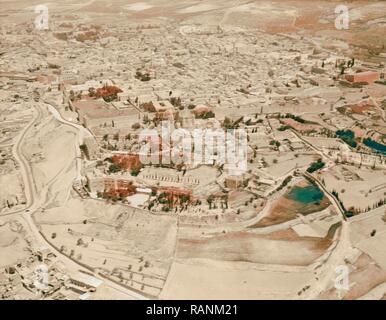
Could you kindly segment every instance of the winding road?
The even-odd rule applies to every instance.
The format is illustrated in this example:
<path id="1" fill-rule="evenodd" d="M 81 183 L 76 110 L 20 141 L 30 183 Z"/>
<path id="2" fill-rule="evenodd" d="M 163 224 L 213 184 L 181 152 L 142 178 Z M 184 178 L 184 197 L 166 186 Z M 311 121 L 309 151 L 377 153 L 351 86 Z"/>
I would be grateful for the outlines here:
<path id="1" fill-rule="evenodd" d="M 146 297 L 119 284 L 95 272 L 91 268 L 87 268 L 73 260 L 61 252 L 46 239 L 40 231 L 33 218 L 33 214 L 45 207 L 44 206 L 46 197 L 43 194 L 37 195 L 37 193 L 30 164 L 23 154 L 21 146 L 30 129 L 35 125 L 42 116 L 42 111 L 39 105 L 35 108 L 37 114 L 23 130 L 17 139 L 12 150 L 13 151 L 13 155 L 20 165 L 21 172 L 25 188 L 25 193 L 27 205 L 25 209 L 12 212 L 6 215 L 17 214 L 21 214 L 28 225 L 34 237 L 39 245 L 43 247 L 48 247 L 66 266 L 68 270 L 90 272 L 96 277 L 102 280 L 105 286 L 109 287 L 125 295 L 130 299 L 141 300 L 147 299 Z M 82 133 L 77 136 L 80 142 L 82 140 L 84 135 L 91 134 L 83 127 L 69 122 L 63 119 L 53 106 L 48 106 L 48 109 L 56 120 L 63 124 L 71 126 L 82 132 Z"/>
<path id="2" fill-rule="evenodd" d="M 42 117 L 42 107 L 38 105 L 35 110 L 35 114 L 30 123 L 26 126 L 18 137 L 12 151 L 15 158 L 20 165 L 21 172 L 24 182 L 27 205 L 26 209 L 16 211 L 8 214 L 15 214 L 20 213 L 28 225 L 38 243 L 42 246 L 48 247 L 66 266 L 70 270 L 76 271 L 81 270 L 90 273 L 104 281 L 104 285 L 116 290 L 125 295 L 130 299 L 147 299 L 146 297 L 115 282 L 70 258 L 61 252 L 46 239 L 39 229 L 33 218 L 33 214 L 45 207 L 46 195 L 48 186 L 38 195 L 34 181 L 31 166 L 23 154 L 21 147 L 25 138 L 30 130 Z M 338 202 L 318 180 L 311 175 L 305 174 L 316 182 L 322 189 L 341 215 L 342 219 L 342 226 L 339 238 L 336 240 L 336 244 L 330 251 L 326 253 L 327 257 L 321 261 L 323 267 L 318 270 L 318 280 L 313 281 L 306 295 L 308 299 L 313 299 L 318 297 L 336 277 L 335 268 L 340 265 L 344 265 L 344 259 L 348 251 L 351 247 L 349 237 L 348 224 L 345 218 L 343 210 Z M 74 128 L 78 131 L 78 144 L 83 143 L 83 138 L 92 135 L 86 128 L 63 119 L 59 112 L 51 105 L 46 105 L 48 110 L 56 120 L 64 125 L 70 126 Z M 324 159 L 329 160 L 327 155 L 322 151 L 314 147 L 297 135 L 297 137 L 308 145 Z M 80 172 L 81 166 L 80 151 L 77 147 L 77 176 L 73 179 L 80 179 Z M 327 161 L 332 165 L 332 161 Z"/>

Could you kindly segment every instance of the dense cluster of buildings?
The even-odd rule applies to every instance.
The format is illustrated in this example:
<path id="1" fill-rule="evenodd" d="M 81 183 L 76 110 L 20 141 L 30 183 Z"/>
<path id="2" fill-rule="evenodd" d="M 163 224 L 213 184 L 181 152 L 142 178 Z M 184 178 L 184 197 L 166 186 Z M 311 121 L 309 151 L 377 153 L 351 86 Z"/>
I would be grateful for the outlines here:
<path id="1" fill-rule="evenodd" d="M 384 81 L 385 66 L 366 63 L 324 50 L 297 36 L 258 34 L 254 31 L 230 29 L 225 32 L 220 28 L 188 28 L 186 32 L 169 24 L 152 26 L 112 27 L 108 36 L 103 28 L 91 29 L 92 37 L 77 37 L 78 26 L 60 26 L 63 31 L 47 35 L 56 45 L 47 51 L 47 63 L 41 66 L 37 63 L 31 72 L 2 72 L 3 77 L 14 79 L 22 74 L 44 92 L 45 101 L 54 105 L 65 119 L 82 124 L 92 135 L 83 139 L 85 165 L 82 171 L 85 185 L 91 194 L 123 199 L 139 192 L 152 196 L 154 192 L 159 195 L 166 187 L 172 199 L 178 187 L 184 196 L 187 188 L 195 197 L 222 189 L 228 192 L 234 190 L 247 190 L 264 197 L 281 184 L 287 174 L 306 165 L 306 158 L 317 149 L 301 138 L 322 137 L 327 146 L 331 145 L 329 156 L 331 161 L 351 161 L 360 152 L 360 164 L 380 167 L 385 162 L 362 143 L 356 151 L 350 148 L 343 156 L 340 151 L 345 144 L 335 136 L 335 131 L 349 127 L 360 127 L 361 116 L 384 117 L 382 94 L 374 95 L 378 103 L 368 102 L 364 107 L 362 89 L 367 87 L 381 91 Z M 247 134 L 248 144 L 242 171 L 236 164 L 224 164 L 217 161 L 193 163 L 165 163 L 161 160 L 168 157 L 174 145 L 162 137 L 149 142 L 159 146 L 158 163 L 143 163 L 141 149 L 146 141 L 141 140 L 142 130 L 157 130 L 164 121 L 169 122 L 171 130 L 182 128 L 192 132 L 196 129 L 205 130 L 242 130 Z M 202 165 L 215 167 L 218 175 L 200 189 L 200 177 L 185 177 L 185 173 L 198 168 Z M 183 177 L 163 179 L 161 173 L 157 177 L 144 173 L 152 166 L 182 172 Z M 63 55 L 67 46 L 62 34 L 74 42 L 70 54 L 71 65 Z M 283 154 L 293 154 L 297 157 L 285 171 L 281 158 Z M 372 135 L 377 130 L 360 133 L 364 137 Z M 221 153 L 225 145 L 216 148 L 215 153 Z M 371 127 L 371 119 L 366 118 L 366 126 Z M 85 51 L 84 44 L 92 44 Z M 99 47 L 103 47 L 104 54 L 100 54 Z M 278 167 L 277 172 L 269 167 Z"/>

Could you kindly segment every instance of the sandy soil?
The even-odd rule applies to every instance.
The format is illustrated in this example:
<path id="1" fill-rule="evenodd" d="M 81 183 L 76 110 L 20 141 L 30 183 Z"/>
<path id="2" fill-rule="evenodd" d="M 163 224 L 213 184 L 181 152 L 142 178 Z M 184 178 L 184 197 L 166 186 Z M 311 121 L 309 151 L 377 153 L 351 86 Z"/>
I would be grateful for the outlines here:
<path id="1" fill-rule="evenodd" d="M 20 202 L 24 201 L 23 198 L 23 182 L 19 174 L 15 173 L 8 174 L 0 175 L 0 186 L 8 186 L 5 188 L 1 188 L 0 192 L 0 213 L 4 208 L 7 209 L 7 201 L 12 204 L 15 199 L 16 196 Z"/>
<path id="2" fill-rule="evenodd" d="M 29 246 L 26 239 L 27 231 L 25 224 L 19 219 L 8 219 L 2 218 L 0 221 L 0 267 L 4 267 L 9 265 L 13 265 L 19 261 L 27 258 L 29 254 L 28 251 Z"/>
<path id="3" fill-rule="evenodd" d="M 197 240 L 179 239 L 177 247 L 177 257 L 186 259 L 197 258 L 231 261 L 251 262 L 269 264 L 298 265 L 307 265 L 323 254 L 331 243 L 329 240 L 307 237 L 290 240 L 285 238 L 274 240 L 268 239 L 250 232 L 236 232 L 210 238 Z"/>
<path id="4" fill-rule="evenodd" d="M 384 213 L 384 208 L 379 208 L 363 215 L 364 217 L 358 216 L 358 220 L 352 222 L 351 225 L 350 237 L 351 237 L 353 245 L 371 257 L 382 269 L 386 271 L 386 251 L 383 247 L 378 244 L 385 243 L 386 239 L 386 224 L 383 219 Z M 376 231 L 375 235 L 371 237 L 371 235 L 374 230 Z"/>
<path id="5" fill-rule="evenodd" d="M 385 173 L 381 171 L 373 170 L 364 167 L 360 168 L 352 166 L 347 166 L 348 170 L 355 172 L 357 178 L 346 180 L 342 172 L 334 168 L 327 172 L 323 172 L 322 176 L 328 190 L 335 190 L 339 193 L 339 197 L 343 202 L 346 208 L 354 207 L 363 210 L 369 207 L 372 208 L 373 204 L 384 198 L 385 187 L 381 187 L 385 184 Z M 350 187 L 346 188 L 348 182 L 350 182 Z"/>
<path id="6" fill-rule="evenodd" d="M 285 125 L 289 125 L 299 132 L 306 132 L 304 133 L 311 132 L 316 132 L 320 130 L 322 128 L 318 125 L 314 124 L 303 124 L 298 122 L 293 119 L 281 119 L 281 122 Z"/>
<path id="7" fill-rule="evenodd" d="M 144 2 L 139 2 L 135 3 L 128 5 L 125 7 L 124 8 L 131 11 L 141 11 L 152 8 L 153 6 Z"/>
<path id="8" fill-rule="evenodd" d="M 45 110 L 45 115 L 40 123 L 30 133 L 23 144 L 23 151 L 27 157 L 31 162 L 37 191 L 41 191 L 45 188 L 55 183 L 59 186 L 59 190 L 67 190 L 71 187 L 75 168 L 76 148 L 79 148 L 76 144 L 76 130 L 60 124 L 56 121 Z"/>
<path id="9" fill-rule="evenodd" d="M 304 270 L 291 272 L 260 270 L 248 264 L 239 264 L 211 263 L 204 261 L 197 263 L 188 263 L 178 262 L 174 263 L 171 270 L 165 287 L 161 295 L 161 299 L 187 299 L 191 300 L 196 299 L 293 299 L 296 294 L 312 277 L 312 272 L 308 272 Z M 205 283 L 205 287 L 201 286 Z"/>
<path id="10" fill-rule="evenodd" d="M 353 265 L 350 265 L 349 281 L 350 287 L 349 291 L 345 292 L 340 292 L 338 293 L 336 289 L 332 287 L 327 291 L 320 295 L 319 299 L 336 299 L 340 298 L 346 300 L 350 300 L 357 299 L 364 295 L 371 290 L 386 281 L 386 271 L 381 269 L 378 265 L 374 264 L 374 261 L 366 254 L 362 253 Z"/>

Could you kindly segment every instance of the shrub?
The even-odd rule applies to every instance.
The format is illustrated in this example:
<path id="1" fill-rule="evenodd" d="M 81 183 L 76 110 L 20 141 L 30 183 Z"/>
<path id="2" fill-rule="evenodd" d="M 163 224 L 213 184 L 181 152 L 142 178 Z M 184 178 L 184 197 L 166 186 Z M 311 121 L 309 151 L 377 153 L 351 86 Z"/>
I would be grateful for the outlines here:
<path id="1" fill-rule="evenodd" d="M 322 159 L 318 159 L 318 161 L 316 162 L 311 163 L 310 167 L 307 170 L 307 172 L 312 173 L 324 167 L 326 163 L 322 162 Z"/>
<path id="2" fill-rule="evenodd" d="M 142 126 L 138 123 L 135 123 L 131 126 L 133 127 L 131 128 L 136 130 L 140 128 Z"/>
<path id="3" fill-rule="evenodd" d="M 358 147 L 357 146 L 357 142 L 355 140 L 355 135 L 353 131 L 349 130 L 339 130 L 337 131 L 336 132 L 336 136 L 338 137 L 351 147 L 354 148 Z"/>
<path id="4" fill-rule="evenodd" d="M 118 165 L 114 164 L 111 164 L 109 167 L 109 172 L 111 173 L 115 173 L 120 171 L 121 169 Z"/>

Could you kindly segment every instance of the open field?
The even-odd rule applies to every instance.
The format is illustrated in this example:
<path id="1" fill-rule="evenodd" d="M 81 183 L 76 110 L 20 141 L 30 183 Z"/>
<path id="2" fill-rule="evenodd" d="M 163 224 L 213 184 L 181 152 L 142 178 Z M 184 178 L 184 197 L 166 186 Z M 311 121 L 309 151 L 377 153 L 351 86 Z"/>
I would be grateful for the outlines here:
<path id="1" fill-rule="evenodd" d="M 265 236 L 256 235 L 250 232 L 239 232 L 200 240 L 182 239 L 178 240 L 177 253 L 177 257 L 187 259 L 201 258 L 204 259 L 212 259 L 220 261 L 251 262 L 255 263 L 268 264 L 299 265 L 308 265 L 318 257 L 323 254 L 331 243 L 330 240 L 326 239 L 307 237 L 302 238 L 298 237 L 287 238 L 283 236 L 281 239 L 272 240 Z"/>
<path id="2" fill-rule="evenodd" d="M 172 267 L 167 283 L 161 297 L 163 299 L 187 299 L 191 300 L 196 299 L 292 299 L 307 283 L 312 277 L 312 273 L 302 270 L 293 272 L 283 271 L 269 271 L 260 269 L 247 264 L 229 264 L 204 261 L 200 261 L 187 263 L 181 262 L 175 262 Z M 206 283 L 204 291 L 202 287 L 201 283 Z M 187 286 L 191 290 L 185 290 Z"/>
<path id="3" fill-rule="evenodd" d="M 70 198 L 65 206 L 51 208 L 35 216 L 44 233 L 60 251 L 76 259 L 94 269 L 98 269 L 137 290 L 153 296 L 158 296 L 162 288 L 169 270 L 174 250 L 176 233 L 175 219 L 168 217 L 162 217 L 152 216 L 140 210 L 118 205 L 112 206 L 96 200 L 82 201 Z M 159 227 L 164 232 L 159 232 Z"/>

